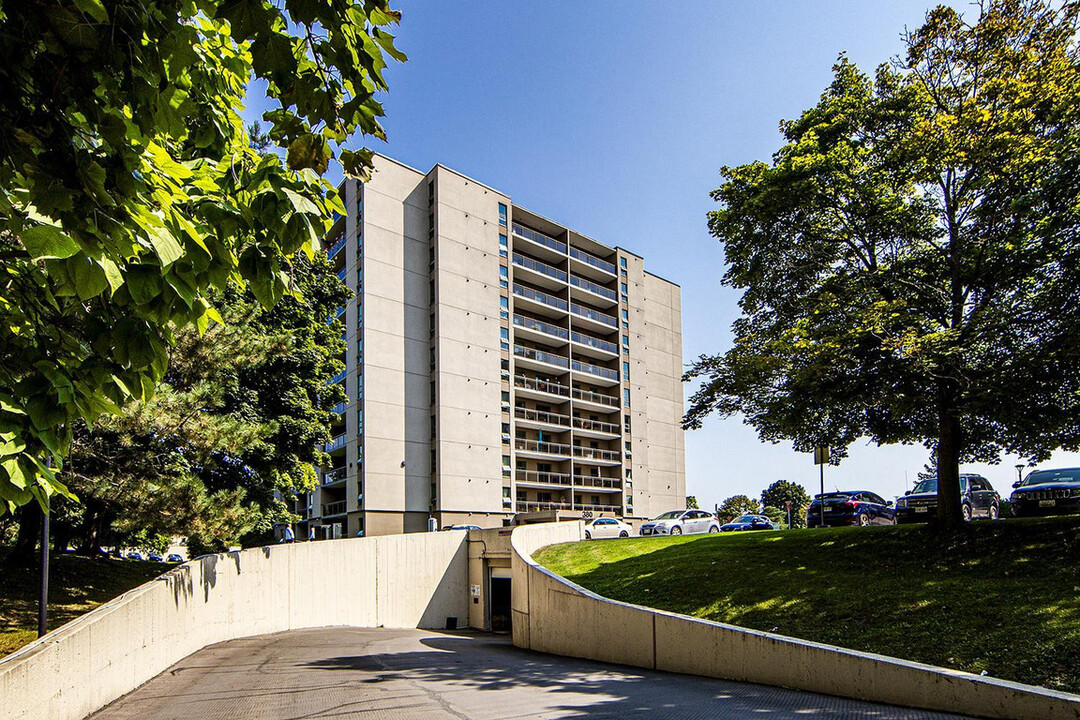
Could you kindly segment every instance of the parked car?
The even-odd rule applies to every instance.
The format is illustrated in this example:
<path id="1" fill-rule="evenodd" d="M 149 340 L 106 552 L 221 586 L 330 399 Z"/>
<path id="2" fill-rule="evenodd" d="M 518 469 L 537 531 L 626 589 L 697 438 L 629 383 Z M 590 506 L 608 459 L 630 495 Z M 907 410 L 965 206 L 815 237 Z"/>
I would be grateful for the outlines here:
<path id="1" fill-rule="evenodd" d="M 971 473 L 960 473 L 960 497 L 965 521 L 978 517 L 997 520 L 1001 510 L 1001 497 L 985 477 Z M 927 478 L 918 482 L 913 490 L 908 490 L 903 497 L 896 501 L 896 523 L 925 522 L 937 512 L 937 495 L 938 485 L 937 478 Z"/>
<path id="2" fill-rule="evenodd" d="M 147 557 L 148 560 L 162 563 L 163 559 L 162 555 L 155 553 L 150 553 Z"/>
<path id="3" fill-rule="evenodd" d="M 629 537 L 633 532 L 632 526 L 620 520 L 614 518 L 602 517 L 585 522 L 585 540 L 593 539 L 623 537 Z"/>
<path id="4" fill-rule="evenodd" d="M 719 532 L 720 524 L 716 517 L 709 512 L 698 510 L 676 510 L 664 513 L 641 526 L 640 531 L 641 536 L 660 535 L 674 535 Z"/>
<path id="5" fill-rule="evenodd" d="M 1010 498 L 1012 514 L 1016 516 L 1026 516 L 1073 513 L 1080 512 L 1080 468 L 1065 468 L 1033 471 L 1022 480 L 1012 485 L 1015 489 Z"/>
<path id="6" fill-rule="evenodd" d="M 474 524 L 455 524 L 443 528 L 443 530 L 479 530 L 483 529 L 479 526 Z"/>
<path id="7" fill-rule="evenodd" d="M 824 525 L 830 526 L 886 524 L 890 525 L 895 523 L 895 513 L 893 501 L 887 501 L 875 493 L 864 490 L 850 490 L 816 495 L 808 508 L 808 527 L 821 527 L 822 505 L 824 505 Z"/>
<path id="8" fill-rule="evenodd" d="M 166 557 L 166 561 L 172 563 L 182 563 L 183 559 L 180 555 L 175 553 L 171 553 Z"/>
<path id="9" fill-rule="evenodd" d="M 126 558 L 130 560 L 137 560 L 141 561 L 145 559 L 140 552 L 136 551 L 131 551 L 127 553 Z"/>
<path id="10" fill-rule="evenodd" d="M 768 530 L 776 530 L 780 528 L 766 516 L 762 515 L 751 515 L 747 514 L 739 517 L 730 522 L 725 524 L 720 527 L 720 532 L 743 531 Z"/>

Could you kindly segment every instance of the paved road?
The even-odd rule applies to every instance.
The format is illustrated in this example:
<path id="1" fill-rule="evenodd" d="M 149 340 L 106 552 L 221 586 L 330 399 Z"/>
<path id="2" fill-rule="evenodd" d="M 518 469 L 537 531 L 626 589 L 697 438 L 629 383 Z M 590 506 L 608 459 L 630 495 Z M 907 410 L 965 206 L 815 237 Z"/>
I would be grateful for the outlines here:
<path id="1" fill-rule="evenodd" d="M 903 720 L 954 720 L 959 717 L 909 710 L 768 687 L 655 672 L 534 653 L 514 648 L 505 637 L 482 634 L 334 628 L 282 633 L 221 643 L 193 654 L 138 689 L 92 716 L 92 720 L 293 720 L 309 719 L 434 720 L 504 720 L 534 718 L 654 718 L 661 720 L 724 718 Z"/>

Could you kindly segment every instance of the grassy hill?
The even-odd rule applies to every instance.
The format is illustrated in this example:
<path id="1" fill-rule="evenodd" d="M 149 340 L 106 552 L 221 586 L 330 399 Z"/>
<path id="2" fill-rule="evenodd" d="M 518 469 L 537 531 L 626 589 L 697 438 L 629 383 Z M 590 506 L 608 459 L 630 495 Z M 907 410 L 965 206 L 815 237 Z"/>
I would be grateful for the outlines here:
<path id="1" fill-rule="evenodd" d="M 578 584 L 606 597 L 721 622 L 1068 691 L 1080 693 L 1080 516 L 1058 518 L 974 523 L 958 536 L 939 536 L 923 526 L 822 529 L 604 541 L 551 546 L 537 553 L 538 562 Z"/>
<path id="2" fill-rule="evenodd" d="M 96 560 L 71 554 L 51 557 L 50 576 L 48 629 L 52 630 L 119 595 L 163 573 L 174 565 L 164 563 L 115 559 Z M 39 583 L 39 572 L 37 568 L 19 568 L 0 563 L 0 658 L 36 639 Z"/>

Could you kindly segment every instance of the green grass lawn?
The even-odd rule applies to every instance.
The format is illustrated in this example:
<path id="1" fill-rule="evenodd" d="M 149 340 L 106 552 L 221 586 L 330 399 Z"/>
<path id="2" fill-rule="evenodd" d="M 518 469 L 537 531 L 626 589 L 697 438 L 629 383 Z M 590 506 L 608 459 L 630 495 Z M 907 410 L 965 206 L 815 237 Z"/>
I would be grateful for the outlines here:
<path id="1" fill-rule="evenodd" d="M 50 575 L 48 628 L 52 630 L 117 596 L 163 573 L 173 565 L 164 563 L 113 559 L 98 560 L 72 555 L 62 555 L 51 558 Z M 35 639 L 37 635 L 38 596 L 40 576 L 37 568 L 21 568 L 0 564 L 0 658 L 11 653 Z"/>
<path id="2" fill-rule="evenodd" d="M 551 570 L 605 597 L 741 626 L 1073 692 L 1080 692 L 1080 516 L 973 523 L 957 536 L 941 536 L 922 526 L 822 529 L 604 541 L 558 545 L 542 549 L 535 558 Z"/>

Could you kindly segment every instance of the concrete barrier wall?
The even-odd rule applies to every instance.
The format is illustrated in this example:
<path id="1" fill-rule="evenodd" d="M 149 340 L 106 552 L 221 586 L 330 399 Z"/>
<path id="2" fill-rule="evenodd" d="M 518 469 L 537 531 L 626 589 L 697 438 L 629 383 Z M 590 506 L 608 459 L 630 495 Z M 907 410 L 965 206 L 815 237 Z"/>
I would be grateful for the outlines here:
<path id="1" fill-rule="evenodd" d="M 200 558 L 178 567 L 79 618 L 0 661 L 0 718 L 26 720 L 79 720 L 135 688 L 202 647 L 231 639 L 303 628 L 331 626 L 443 628 L 448 616 L 456 616 L 464 627 L 468 610 L 468 568 L 465 530 L 280 545 Z"/>
<path id="2" fill-rule="evenodd" d="M 544 545 L 580 540 L 583 534 L 580 522 L 516 527 L 512 536 L 514 645 L 532 650 L 674 672 L 772 685 L 864 700 L 984 717 L 1017 720 L 1080 720 L 1080 696 L 742 628 L 614 601 L 597 595 L 558 576 L 534 562 L 530 555 Z"/>

